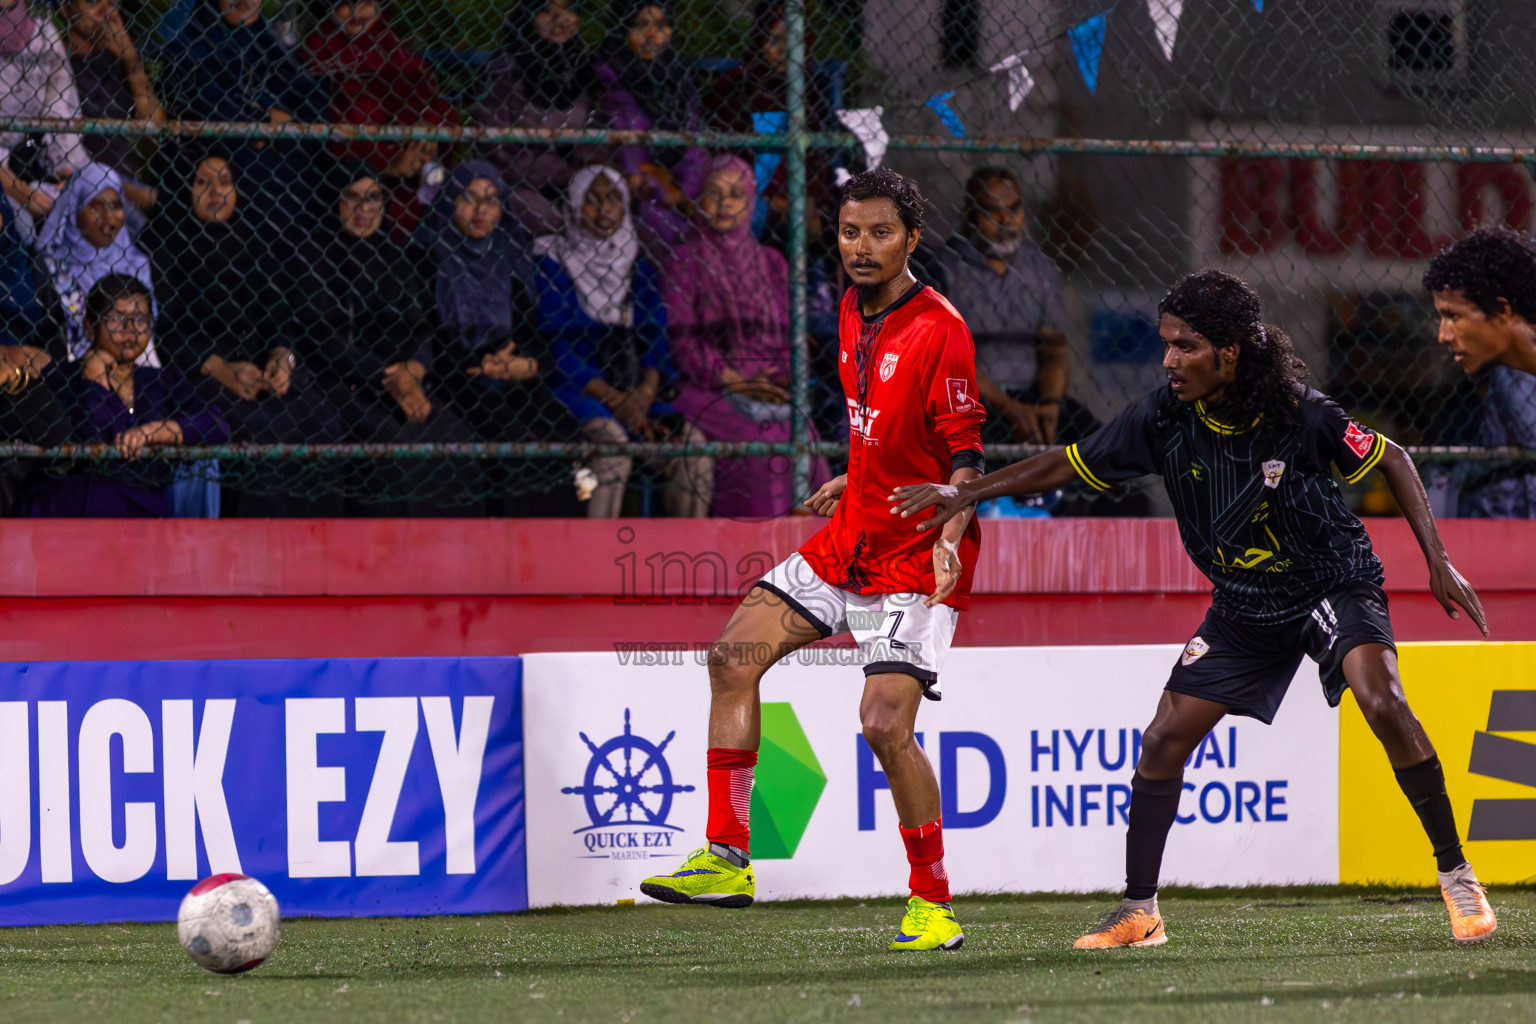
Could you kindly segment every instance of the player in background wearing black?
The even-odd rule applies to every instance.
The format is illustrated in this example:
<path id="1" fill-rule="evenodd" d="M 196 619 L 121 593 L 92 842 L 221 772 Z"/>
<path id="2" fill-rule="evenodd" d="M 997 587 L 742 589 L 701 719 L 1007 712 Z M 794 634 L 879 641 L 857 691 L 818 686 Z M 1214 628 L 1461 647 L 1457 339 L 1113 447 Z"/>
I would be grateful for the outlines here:
<path id="1" fill-rule="evenodd" d="M 1127 887 L 1122 904 L 1076 943 L 1077 948 L 1156 945 L 1167 941 L 1155 896 L 1166 838 L 1178 812 L 1184 761 L 1225 714 L 1245 715 L 1269 724 L 1304 654 L 1317 660 L 1326 697 L 1334 707 L 1349 687 L 1430 839 L 1456 940 L 1485 939 L 1497 927 L 1494 914 L 1462 851 L 1439 759 L 1402 693 L 1380 562 L 1361 523 L 1343 501 L 1329 464 L 1352 482 L 1379 467 L 1429 562 L 1431 592 L 1453 619 L 1464 609 L 1486 637 L 1485 616 L 1474 592 L 1448 561 L 1417 472 L 1407 455 L 1391 441 L 1356 424 L 1330 399 L 1305 385 L 1307 370 L 1281 329 L 1261 322 L 1259 297 L 1241 278 L 1207 269 L 1179 281 L 1158 304 L 1168 382 L 1081 443 L 1044 453 L 970 482 L 896 487 L 891 511 L 908 518 L 933 505 L 937 512 L 917 529 L 932 530 L 980 500 L 1053 491 L 1079 478 L 1096 489 L 1153 472 L 1164 477 L 1186 551 L 1213 583 L 1213 605 L 1174 668 L 1142 746 L 1133 780 L 1127 839 Z"/>
<path id="2" fill-rule="evenodd" d="M 1470 377 L 1498 363 L 1536 376 L 1536 241 L 1507 227 L 1480 229 L 1432 256 L 1424 275 L 1424 285 L 1433 295 L 1436 310 L 1440 314 L 1439 343 L 1448 346 L 1461 369 Z"/>

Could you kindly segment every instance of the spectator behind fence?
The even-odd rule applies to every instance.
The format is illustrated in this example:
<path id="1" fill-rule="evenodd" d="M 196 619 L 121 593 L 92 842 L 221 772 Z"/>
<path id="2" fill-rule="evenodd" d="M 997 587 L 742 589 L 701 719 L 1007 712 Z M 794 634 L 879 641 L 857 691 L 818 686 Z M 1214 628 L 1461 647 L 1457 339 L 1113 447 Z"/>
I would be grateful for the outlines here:
<path id="1" fill-rule="evenodd" d="M 585 437 L 597 442 L 658 441 L 692 444 L 706 439 L 662 398 L 676 377 L 667 348 L 666 316 L 654 269 L 640 252 L 623 175 L 611 167 L 586 167 L 572 177 L 564 233 L 538 238 L 540 323 L 550 342 L 556 396 L 580 425 Z M 713 489 L 713 460 L 706 456 L 677 456 L 658 462 L 669 483 L 664 503 L 670 516 L 706 516 Z M 592 465 L 599 482 L 586 509 L 590 518 L 617 518 L 633 463 L 628 456 L 602 456 Z"/>
<path id="2" fill-rule="evenodd" d="M 62 444 L 69 439 L 71 424 L 67 408 L 59 402 L 52 388 L 41 380 L 52 360 L 41 349 L 16 343 L 14 338 L 0 335 L 0 441 L 31 443 L 46 448 Z M 36 460 L 15 458 L 0 459 L 0 517 L 10 516 L 15 508 L 17 494 L 28 487 L 28 477 L 37 473 Z"/>
<path id="3" fill-rule="evenodd" d="M 0 0 L 0 117 L 71 119 L 80 117 L 80 103 L 61 38 L 45 11 L 31 9 L 25 0 Z M 28 135 L 18 131 L 0 131 L 0 188 L 14 204 L 40 220 L 52 207 L 52 197 L 63 177 L 90 160 L 77 135 L 53 133 Z"/>
<path id="4" fill-rule="evenodd" d="M 397 36 L 375 0 L 336 3 L 304 44 L 304 55 L 311 73 L 327 80 L 333 93 L 328 118 L 331 122 L 361 125 L 458 125 L 458 115 L 445 98 L 429 63 Z M 390 142 L 351 141 L 330 143 L 332 157 L 366 160 L 378 173 L 390 196 L 388 215 L 398 237 L 408 237 L 418 224 L 424 207 L 417 200 L 422 170 L 437 159 L 440 147 L 436 141 Z"/>
<path id="5" fill-rule="evenodd" d="M 611 129 L 699 132 L 704 128 L 702 108 L 691 69 L 672 47 L 674 25 L 669 7 L 654 0 L 618 0 L 622 17 L 618 32 L 605 43 L 596 72 L 603 91 L 599 99 Z M 666 257 L 688 226 L 694 199 L 699 195 L 710 157 L 703 148 L 670 146 L 650 148 L 636 145 L 619 147 L 612 161 L 626 176 L 630 194 L 637 203 L 648 252 L 658 260 Z"/>
<path id="6" fill-rule="evenodd" d="M 1515 447 L 1536 451 L 1536 377 L 1507 366 L 1496 365 L 1487 370 L 1486 381 L 1478 382 L 1484 394 L 1479 418 L 1477 443 L 1487 447 Z M 1536 519 L 1536 473 L 1529 464 L 1467 463 L 1457 514 L 1466 517 Z"/>
<path id="7" fill-rule="evenodd" d="M 539 323 L 532 284 L 536 276 L 523 236 L 509 224 L 501 180 L 496 168 L 486 161 L 470 161 L 456 168 L 436 203 L 419 239 L 433 270 L 433 298 L 443 390 L 484 442 L 569 441 L 578 439 L 579 427 L 543 384 L 551 365 Z M 509 514 L 579 514 L 568 472 L 558 472 L 556 485 L 543 495 L 529 494 L 547 462 L 528 467 L 498 461 L 491 470 L 501 476 L 509 497 L 502 507 Z"/>
<path id="8" fill-rule="evenodd" d="M 604 126 L 591 94 L 593 62 L 588 48 L 578 35 L 579 17 L 573 0 L 514 0 L 506 18 L 503 46 L 487 65 L 488 85 L 472 116 L 477 124 L 497 128 L 579 129 Z M 527 230 L 536 235 L 562 231 L 562 201 L 574 169 L 601 159 L 602 146 L 520 145 L 484 146 L 484 156 L 500 169 L 502 179 L 510 190 L 509 207 Z"/>
<path id="9" fill-rule="evenodd" d="M 183 31 L 162 49 L 161 96 L 170 115 L 193 120 L 273 123 L 323 121 L 329 98 L 324 82 L 309 77 L 270 29 L 261 12 L 261 0 L 204 0 L 193 10 Z M 247 140 L 237 155 L 243 166 L 247 197 L 268 216 L 304 192 L 302 180 L 317 151 L 318 142 L 284 140 Z"/>
<path id="10" fill-rule="evenodd" d="M 423 281 L 413 254 L 395 240 L 385 219 L 385 193 L 370 167 L 349 161 L 333 169 L 322 189 L 333 211 L 301 248 L 297 260 L 304 270 L 296 291 L 299 304 L 290 328 L 296 336 L 292 348 L 300 353 L 343 418 L 351 441 L 378 443 L 441 443 L 473 440 L 459 417 L 426 381 L 433 368 L 432 326 L 423 299 Z M 359 466 L 355 489 L 381 496 L 371 509 L 374 514 L 475 514 L 482 483 L 478 468 L 463 462 L 396 461 Z"/>
<path id="11" fill-rule="evenodd" d="M 27 491 L 20 504 L 21 515 L 107 518 L 172 516 L 174 466 L 164 461 L 139 462 L 155 446 L 183 444 L 220 444 L 228 440 L 229 430 L 218 408 L 206 402 L 175 366 L 155 367 L 141 363 L 154 334 L 154 318 L 150 290 L 137 277 L 113 272 L 98 280 L 87 294 L 83 322 L 91 346 L 77 363 L 62 369 L 56 360 L 46 371 L 48 381 L 72 411 L 75 441 L 104 444 L 117 448 L 125 461 L 86 462 L 69 474 L 40 481 Z"/>
<path id="12" fill-rule="evenodd" d="M 756 241 L 749 220 L 756 191 L 752 166 L 736 156 L 715 157 L 699 200 L 695 223 L 663 270 L 663 288 L 670 345 L 680 376 L 676 408 L 711 440 L 779 442 L 790 440 L 788 300 L 788 267 L 781 253 Z M 789 513 L 794 505 L 792 459 L 775 457 L 724 458 L 716 463 L 711 509 L 714 515 L 741 518 L 766 518 Z M 813 491 L 829 477 L 824 460 L 817 459 L 812 482 Z"/>
<path id="13" fill-rule="evenodd" d="M 787 88 L 785 76 L 788 55 L 785 12 L 783 0 L 758 0 L 749 32 L 749 49 L 742 63 L 715 78 L 706 88 L 702 98 L 714 129 L 727 132 L 782 131 L 780 124 L 787 125 Z M 787 248 L 787 164 L 779 152 L 761 151 L 754 157 L 759 176 L 753 227 L 763 241 L 783 251 Z M 820 240 L 825 224 L 835 219 L 837 191 L 832 176 L 828 150 L 813 147 L 806 154 L 807 195 L 806 228 L 809 239 Z M 811 131 L 842 130 L 834 123 L 823 93 L 808 76 L 806 95 L 806 128 Z M 806 54 L 812 51 L 814 35 L 807 31 Z M 767 181 L 760 176 L 771 167 Z"/>
<path id="14" fill-rule="evenodd" d="M 292 281 L 277 259 L 267 224 L 249 216 L 233 161 L 219 151 L 198 160 L 186 182 L 168 198 L 167 209 L 156 218 L 149 241 L 156 276 L 163 294 L 158 329 L 166 358 L 196 384 L 202 396 L 225 411 L 234 441 L 261 443 L 337 442 L 344 439 L 339 416 L 321 396 L 310 367 L 300 364 L 283 336 L 290 314 Z M 283 496 L 279 491 L 299 489 L 300 479 L 315 468 L 291 462 L 259 462 L 247 472 L 248 484 L 234 499 L 228 512 L 246 516 L 320 515 L 340 513 L 337 505 Z"/>
<path id="15" fill-rule="evenodd" d="M 150 259 L 129 236 L 122 197 L 122 182 L 117 172 L 99 163 L 88 163 L 68 180 L 37 240 L 39 256 L 55 294 L 54 318 L 61 326 L 63 344 L 60 352 L 73 362 L 96 343 L 84 326 L 85 299 L 95 284 L 110 274 L 124 274 L 138 279 L 149 293 L 153 286 Z M 136 357 L 143 365 L 159 367 L 160 361 L 151 333 Z"/>
<path id="16" fill-rule="evenodd" d="M 975 340 L 978 388 L 990 415 L 983 434 L 987 441 L 1054 444 L 1081 439 L 1098 426 L 1086 409 L 1068 397 L 1070 356 L 1065 335 L 1066 314 L 1059 269 L 1026 235 L 1026 218 L 1021 189 L 1012 172 L 997 168 L 981 168 L 966 181 L 965 227 L 950 237 L 935 259 L 939 289 L 965 318 Z"/>
<path id="17" fill-rule="evenodd" d="M 38 298 L 30 248 L 22 239 L 16 225 L 19 214 L 8 202 L 0 201 L 0 332 L 26 342 L 35 341 L 46 314 Z"/>
<path id="18" fill-rule="evenodd" d="M 127 30 L 114 0 L 66 0 L 59 9 L 68 26 L 67 46 L 82 116 L 89 118 L 160 121 L 166 118 L 139 51 Z M 157 201 L 155 191 L 144 184 L 146 141 L 132 135 L 85 135 L 81 139 L 91 160 L 116 169 L 124 178 L 124 198 L 141 211 L 149 211 Z"/>

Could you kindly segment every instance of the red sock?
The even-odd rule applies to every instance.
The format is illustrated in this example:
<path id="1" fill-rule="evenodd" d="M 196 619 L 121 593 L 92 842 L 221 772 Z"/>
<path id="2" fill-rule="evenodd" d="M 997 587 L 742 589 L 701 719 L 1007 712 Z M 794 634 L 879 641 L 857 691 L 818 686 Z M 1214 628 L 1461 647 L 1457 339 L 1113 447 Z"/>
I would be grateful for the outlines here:
<path id="1" fill-rule="evenodd" d="M 948 877 L 943 862 L 942 817 L 916 828 L 899 827 L 911 868 L 909 884 L 912 895 L 937 903 L 948 903 L 951 899 Z"/>
<path id="2" fill-rule="evenodd" d="M 710 748 L 707 753 L 708 816 L 706 834 L 708 841 L 730 845 L 745 852 L 749 850 L 749 816 L 754 767 L 758 759 L 757 751 L 725 748 Z"/>

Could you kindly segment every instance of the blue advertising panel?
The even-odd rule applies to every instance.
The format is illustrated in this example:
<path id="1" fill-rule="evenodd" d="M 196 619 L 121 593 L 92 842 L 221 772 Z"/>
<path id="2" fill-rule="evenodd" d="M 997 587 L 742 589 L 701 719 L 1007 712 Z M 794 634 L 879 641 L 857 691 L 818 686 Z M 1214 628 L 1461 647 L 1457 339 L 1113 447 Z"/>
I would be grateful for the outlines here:
<path id="1" fill-rule="evenodd" d="M 199 877 L 232 870 L 259 878 L 272 889 L 286 915 L 363 916 L 517 911 L 527 907 L 522 764 L 521 662 L 518 658 L 65 662 L 0 665 L 0 925 L 174 919 L 181 899 Z"/>

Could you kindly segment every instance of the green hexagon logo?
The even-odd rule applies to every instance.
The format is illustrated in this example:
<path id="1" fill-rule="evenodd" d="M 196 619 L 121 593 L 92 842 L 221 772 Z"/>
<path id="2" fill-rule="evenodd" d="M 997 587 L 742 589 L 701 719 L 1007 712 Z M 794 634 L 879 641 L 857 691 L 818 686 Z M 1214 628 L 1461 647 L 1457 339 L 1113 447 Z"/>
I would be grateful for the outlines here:
<path id="1" fill-rule="evenodd" d="M 761 704 L 761 740 L 750 809 L 751 848 L 753 859 L 785 859 L 792 858 L 828 781 L 789 702 Z"/>

